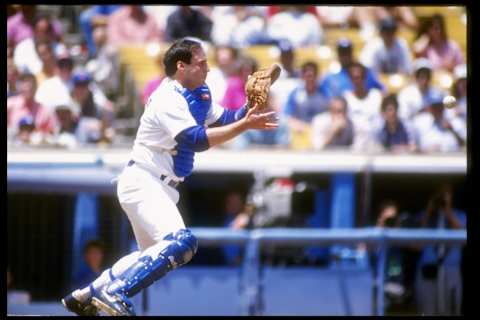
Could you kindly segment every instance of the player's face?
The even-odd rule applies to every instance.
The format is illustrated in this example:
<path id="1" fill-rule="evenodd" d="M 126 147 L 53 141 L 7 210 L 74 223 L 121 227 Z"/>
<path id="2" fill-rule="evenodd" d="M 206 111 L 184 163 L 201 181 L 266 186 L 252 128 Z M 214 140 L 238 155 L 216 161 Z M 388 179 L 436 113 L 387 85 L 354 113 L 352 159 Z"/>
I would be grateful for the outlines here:
<path id="1" fill-rule="evenodd" d="M 207 62 L 207 58 L 203 49 L 199 48 L 192 49 L 192 58 L 190 64 L 185 64 L 185 76 L 186 82 L 189 87 L 196 88 L 204 84 L 206 79 L 209 68 Z"/>

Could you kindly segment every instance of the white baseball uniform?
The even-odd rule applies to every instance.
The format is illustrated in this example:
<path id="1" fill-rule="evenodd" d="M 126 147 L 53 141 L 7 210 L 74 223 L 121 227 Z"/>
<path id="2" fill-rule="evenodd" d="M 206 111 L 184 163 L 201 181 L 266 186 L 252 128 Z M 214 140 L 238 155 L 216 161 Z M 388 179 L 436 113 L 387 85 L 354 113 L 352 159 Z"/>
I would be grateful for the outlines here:
<path id="1" fill-rule="evenodd" d="M 145 106 L 145 111 L 141 118 L 131 157 L 136 162 L 131 166 L 127 166 L 119 177 L 117 192 L 120 203 L 131 223 L 140 251 L 143 251 L 154 244 L 159 242 L 169 233 L 186 227 L 176 205 L 179 199 L 178 190 L 166 184 L 171 180 L 178 182 L 183 181 L 183 177 L 177 176 L 174 171 L 173 151 L 177 143 L 175 136 L 187 128 L 198 125 L 197 121 L 191 113 L 186 99 L 179 92 L 184 88 L 176 81 L 166 77 L 158 88 L 153 92 Z M 205 125 L 209 125 L 217 121 L 225 110 L 213 101 L 205 117 Z M 160 180 L 160 176 L 167 176 L 164 180 Z"/>

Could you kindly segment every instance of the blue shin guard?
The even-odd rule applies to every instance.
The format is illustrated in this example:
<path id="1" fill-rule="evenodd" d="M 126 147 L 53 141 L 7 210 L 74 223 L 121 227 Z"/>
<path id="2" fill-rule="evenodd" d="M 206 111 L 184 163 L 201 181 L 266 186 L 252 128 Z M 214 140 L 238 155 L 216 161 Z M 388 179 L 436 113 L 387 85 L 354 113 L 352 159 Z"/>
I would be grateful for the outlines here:
<path id="1" fill-rule="evenodd" d="M 149 286 L 155 281 L 161 278 L 168 272 L 176 268 L 189 262 L 197 251 L 198 245 L 197 240 L 190 230 L 186 229 L 181 229 L 174 234 L 172 232 L 163 239 L 172 241 L 168 246 L 161 251 L 157 257 L 144 256 L 139 258 L 140 259 L 107 287 L 107 292 L 111 294 L 119 294 L 128 297 L 132 297 L 143 289 Z"/>

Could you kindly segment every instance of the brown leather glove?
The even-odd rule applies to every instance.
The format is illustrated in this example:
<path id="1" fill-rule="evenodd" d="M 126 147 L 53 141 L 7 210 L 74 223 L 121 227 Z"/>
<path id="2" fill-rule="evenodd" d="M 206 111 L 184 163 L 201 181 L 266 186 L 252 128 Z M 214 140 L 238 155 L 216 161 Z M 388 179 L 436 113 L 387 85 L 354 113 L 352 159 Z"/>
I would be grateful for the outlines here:
<path id="1" fill-rule="evenodd" d="M 258 104 L 259 110 L 263 109 L 267 107 L 267 101 L 270 87 L 278 78 L 280 74 L 281 70 L 279 64 L 273 64 L 271 67 L 259 70 L 248 76 L 247 81 L 245 85 L 245 90 L 248 101 L 248 105 L 251 109 Z"/>

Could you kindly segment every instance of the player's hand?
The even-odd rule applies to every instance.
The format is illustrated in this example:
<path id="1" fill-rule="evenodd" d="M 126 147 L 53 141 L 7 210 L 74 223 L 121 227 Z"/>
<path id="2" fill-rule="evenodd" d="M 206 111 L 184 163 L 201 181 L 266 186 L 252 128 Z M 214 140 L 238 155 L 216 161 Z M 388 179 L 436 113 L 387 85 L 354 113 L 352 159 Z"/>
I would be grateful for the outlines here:
<path id="1" fill-rule="evenodd" d="M 275 111 L 264 112 L 260 111 L 258 105 L 255 105 L 251 108 L 250 108 L 243 120 L 247 129 L 254 129 L 269 130 L 278 128 L 278 124 Z"/>

